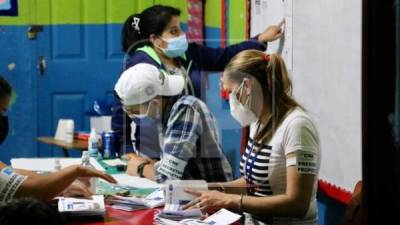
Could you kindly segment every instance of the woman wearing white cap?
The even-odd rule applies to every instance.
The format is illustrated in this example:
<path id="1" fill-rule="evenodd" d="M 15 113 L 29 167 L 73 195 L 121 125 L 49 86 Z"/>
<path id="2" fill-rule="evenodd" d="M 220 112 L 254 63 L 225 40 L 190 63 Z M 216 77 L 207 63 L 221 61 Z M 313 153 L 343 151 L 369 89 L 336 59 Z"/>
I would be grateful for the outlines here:
<path id="1" fill-rule="evenodd" d="M 123 106 L 124 111 L 132 118 L 146 118 L 154 120 L 157 124 L 161 150 L 161 161 L 155 162 L 139 156 L 132 156 L 128 165 L 127 174 L 135 175 L 162 182 L 168 179 L 201 179 L 209 182 L 216 181 L 226 181 L 232 179 L 232 171 L 219 143 L 216 122 L 211 112 L 202 101 L 193 96 L 181 96 L 185 83 L 183 76 L 167 76 L 156 67 L 150 64 L 140 63 L 125 71 L 116 83 L 115 90 Z"/>

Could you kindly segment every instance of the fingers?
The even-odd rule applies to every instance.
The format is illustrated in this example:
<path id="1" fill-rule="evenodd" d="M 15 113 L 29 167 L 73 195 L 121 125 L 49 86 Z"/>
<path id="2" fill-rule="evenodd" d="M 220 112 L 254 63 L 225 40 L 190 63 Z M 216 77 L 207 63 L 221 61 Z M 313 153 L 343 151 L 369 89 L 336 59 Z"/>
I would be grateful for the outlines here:
<path id="1" fill-rule="evenodd" d="M 189 209 L 196 208 L 196 203 L 197 205 L 200 201 L 201 200 L 197 198 L 195 199 L 194 199 L 182 207 L 182 211 L 183 210 Z"/>
<path id="2" fill-rule="evenodd" d="M 281 31 L 275 35 L 274 39 L 276 40 L 277 39 L 281 38 L 284 34 L 283 30 Z"/>
<path id="3" fill-rule="evenodd" d="M 115 183 L 114 184 L 118 182 L 110 175 L 103 173 L 101 173 L 99 177 L 111 183 Z"/>
<path id="4" fill-rule="evenodd" d="M 80 167 L 81 171 L 82 171 L 81 174 L 82 177 L 96 177 L 101 178 L 111 183 L 117 183 L 117 182 L 112 176 L 105 173 L 92 168 L 84 167 Z"/>
<path id="5" fill-rule="evenodd" d="M 64 192 L 64 196 L 67 197 L 82 197 L 90 199 L 93 194 L 87 187 L 87 186 L 78 180 L 75 180 Z"/>
<path id="6" fill-rule="evenodd" d="M 283 24 L 284 26 L 286 22 L 284 17 L 277 25 L 278 27 L 282 28 L 283 26 Z"/>
<path id="7" fill-rule="evenodd" d="M 200 196 L 203 192 L 202 191 L 198 191 L 191 189 L 185 189 L 185 192 L 192 195 L 196 196 Z"/>
<path id="8" fill-rule="evenodd" d="M 88 188 L 84 187 L 82 188 L 81 188 L 80 192 L 83 197 L 87 198 L 91 198 L 91 197 L 93 194 Z"/>

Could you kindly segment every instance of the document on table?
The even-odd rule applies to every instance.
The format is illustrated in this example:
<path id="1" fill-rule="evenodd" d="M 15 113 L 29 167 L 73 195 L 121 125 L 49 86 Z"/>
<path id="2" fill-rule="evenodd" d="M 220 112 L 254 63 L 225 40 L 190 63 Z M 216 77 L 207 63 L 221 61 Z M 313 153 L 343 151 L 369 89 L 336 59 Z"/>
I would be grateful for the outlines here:
<path id="1" fill-rule="evenodd" d="M 58 203 L 58 209 L 60 213 L 68 213 L 72 215 L 73 216 L 104 216 L 106 211 L 104 201 L 104 196 L 100 195 L 95 195 L 90 199 L 74 198 L 64 197 L 60 197 Z"/>
<path id="2" fill-rule="evenodd" d="M 125 165 L 127 165 L 127 163 L 118 158 L 114 159 L 104 160 L 102 161 L 109 166 Z"/>
<path id="3" fill-rule="evenodd" d="M 196 208 L 188 210 L 182 210 L 183 206 L 188 203 L 195 198 L 194 196 L 189 194 L 184 191 L 188 188 L 199 190 L 207 190 L 209 185 L 203 180 L 167 180 L 165 183 L 165 205 L 163 211 L 157 216 L 165 218 L 176 220 L 180 220 L 186 218 L 201 218 L 203 214 L 199 208 Z"/>
<path id="4" fill-rule="evenodd" d="M 147 196 L 143 198 L 135 197 L 112 196 L 108 198 L 107 197 L 107 202 L 110 203 L 112 208 L 121 209 L 121 210 L 130 211 L 141 209 L 149 208 L 153 208 L 163 206 L 165 202 L 164 199 L 164 192 L 162 188 L 160 188 L 155 191 Z"/>
<path id="5" fill-rule="evenodd" d="M 159 188 L 164 186 L 161 184 L 159 184 L 153 181 L 148 179 L 135 176 L 131 176 L 124 173 L 125 174 L 116 174 L 112 175 L 115 180 L 116 178 L 118 185 L 123 186 L 125 186 L 137 188 Z"/>
<path id="6" fill-rule="evenodd" d="M 229 225 L 237 221 L 241 218 L 241 215 L 231 212 L 228 210 L 224 209 L 220 209 L 220 210 L 207 218 L 203 220 L 193 219 L 185 219 L 178 221 L 174 221 L 174 220 L 157 217 L 155 219 L 158 224 L 163 225 L 211 225 L 209 224 L 216 225 Z"/>
<path id="7" fill-rule="evenodd" d="M 13 158 L 15 159 L 11 159 L 11 166 L 16 169 L 23 169 L 32 171 L 45 172 L 49 172 L 54 170 L 55 166 L 55 160 L 59 160 L 61 165 L 61 169 L 72 165 L 77 165 L 81 164 L 81 158 Z M 92 158 L 90 158 L 90 162 L 92 166 L 96 169 L 104 172 L 105 170 L 97 161 L 96 159 Z"/>

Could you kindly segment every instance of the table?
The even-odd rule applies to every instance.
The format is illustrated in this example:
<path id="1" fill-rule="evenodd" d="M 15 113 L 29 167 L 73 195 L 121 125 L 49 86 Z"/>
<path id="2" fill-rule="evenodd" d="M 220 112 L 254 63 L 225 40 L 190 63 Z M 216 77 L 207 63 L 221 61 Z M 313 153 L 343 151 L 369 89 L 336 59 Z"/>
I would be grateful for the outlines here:
<path id="1" fill-rule="evenodd" d="M 83 151 L 88 149 L 88 145 L 87 141 L 81 140 L 77 140 L 75 139 L 73 143 L 68 143 L 64 141 L 57 140 L 53 137 L 39 137 L 38 136 L 37 141 L 42 143 L 51 145 L 56 146 L 62 148 L 63 152 L 65 157 L 69 157 L 69 150 L 74 149 Z"/>
<path id="2" fill-rule="evenodd" d="M 153 225 L 154 216 L 156 211 L 161 209 L 150 209 L 138 210 L 130 212 L 114 209 L 107 206 L 107 210 L 106 215 L 103 220 L 91 221 L 74 222 L 73 225 Z"/>

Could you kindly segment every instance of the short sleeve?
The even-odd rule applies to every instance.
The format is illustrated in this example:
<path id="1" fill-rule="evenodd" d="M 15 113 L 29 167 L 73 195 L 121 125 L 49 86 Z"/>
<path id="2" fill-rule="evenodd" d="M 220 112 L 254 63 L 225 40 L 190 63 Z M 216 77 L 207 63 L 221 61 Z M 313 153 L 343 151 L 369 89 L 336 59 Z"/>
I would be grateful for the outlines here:
<path id="1" fill-rule="evenodd" d="M 0 202 L 11 200 L 14 196 L 16 192 L 21 185 L 27 178 L 28 177 L 20 175 L 14 171 L 11 167 L 4 167 L 0 172 Z"/>
<path id="2" fill-rule="evenodd" d="M 314 125 L 310 119 L 302 116 L 298 116 L 289 122 L 286 130 L 284 134 L 283 143 L 285 153 L 286 157 L 286 166 L 297 166 L 299 173 L 308 174 L 317 174 L 320 166 L 320 151 L 319 138 L 318 133 Z"/>

